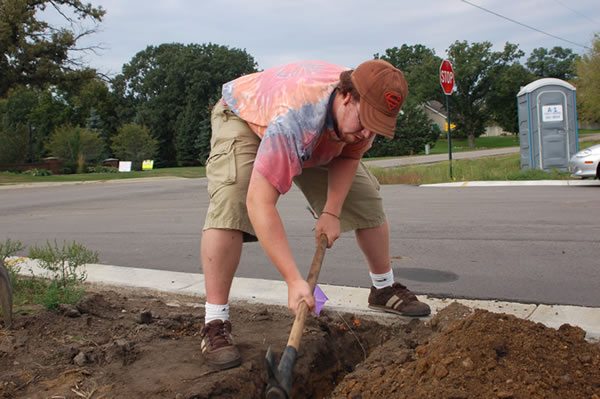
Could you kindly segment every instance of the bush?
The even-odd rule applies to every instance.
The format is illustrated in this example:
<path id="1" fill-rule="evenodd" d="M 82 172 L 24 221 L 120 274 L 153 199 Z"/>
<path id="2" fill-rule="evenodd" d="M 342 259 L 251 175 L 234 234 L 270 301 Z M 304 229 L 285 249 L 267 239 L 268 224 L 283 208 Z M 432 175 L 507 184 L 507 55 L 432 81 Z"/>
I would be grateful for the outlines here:
<path id="1" fill-rule="evenodd" d="M 142 165 L 143 160 L 152 159 L 156 153 L 158 147 L 157 140 L 151 136 L 147 127 L 133 123 L 123 125 L 118 131 L 118 134 L 112 138 L 112 151 L 117 158 L 131 161 L 134 169 L 140 170 Z"/>
<path id="2" fill-rule="evenodd" d="M 52 156 L 55 156 L 65 161 L 65 165 L 69 164 L 74 164 L 73 171 L 83 171 L 83 164 L 91 162 L 99 161 L 102 156 L 104 148 L 104 143 L 98 134 L 84 128 L 67 125 L 63 125 L 52 133 L 46 146 Z"/>
<path id="3" fill-rule="evenodd" d="M 118 173 L 118 168 L 114 167 L 100 166 L 91 166 L 87 168 L 89 174 L 90 173 Z"/>
<path id="4" fill-rule="evenodd" d="M 74 169 L 68 166 L 63 166 L 59 171 L 59 173 L 65 175 L 72 174 L 76 171 Z"/>
<path id="5" fill-rule="evenodd" d="M 31 176 L 48 176 L 52 175 L 52 172 L 50 170 L 44 169 L 38 169 L 35 168 L 27 170 L 21 173 L 24 175 Z"/>

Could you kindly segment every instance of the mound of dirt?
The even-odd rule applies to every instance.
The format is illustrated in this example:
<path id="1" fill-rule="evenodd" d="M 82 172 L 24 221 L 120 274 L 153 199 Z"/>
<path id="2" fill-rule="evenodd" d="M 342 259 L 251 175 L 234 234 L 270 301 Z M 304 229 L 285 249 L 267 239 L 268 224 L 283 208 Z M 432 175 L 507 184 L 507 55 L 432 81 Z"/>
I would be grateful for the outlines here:
<path id="1" fill-rule="evenodd" d="M 541 324 L 517 318 L 511 315 L 491 313 L 484 310 L 476 310 L 471 316 L 440 325 L 434 317 L 431 324 L 433 331 L 429 341 L 413 350 L 401 348 L 402 342 L 389 341 L 374 352 L 367 361 L 361 364 L 338 385 L 331 396 L 335 398 L 441 398 L 600 398 L 600 347 L 584 340 L 585 332 L 580 328 L 564 325 L 557 330 L 548 328 Z"/>
<path id="2" fill-rule="evenodd" d="M 269 345 L 278 354 L 285 348 L 294 316 L 283 307 L 236 303 L 232 307 L 233 331 L 243 358 L 241 367 L 223 371 L 212 370 L 199 355 L 199 335 L 204 315 L 201 298 L 128 290 L 90 287 L 87 296 L 76 306 L 63 306 L 57 313 L 39 309 L 15 314 L 11 331 L 0 329 L 0 398 L 257 398 L 264 396 L 267 379 L 264 357 Z M 510 316 L 471 310 L 453 303 L 429 321 L 367 317 L 324 310 L 320 316 L 311 315 L 307 320 L 295 369 L 292 397 L 297 398 L 468 398 L 480 397 L 517 398 L 600 398 L 600 355 L 598 346 L 585 342 L 582 330 L 568 326 L 555 330 Z"/>

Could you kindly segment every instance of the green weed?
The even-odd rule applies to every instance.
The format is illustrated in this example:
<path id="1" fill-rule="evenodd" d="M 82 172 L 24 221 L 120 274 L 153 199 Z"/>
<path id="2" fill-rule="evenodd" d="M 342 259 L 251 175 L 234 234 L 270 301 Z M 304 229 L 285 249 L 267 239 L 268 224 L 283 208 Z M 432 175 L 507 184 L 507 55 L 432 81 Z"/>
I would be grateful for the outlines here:
<path id="1" fill-rule="evenodd" d="M 71 304 L 77 303 L 83 297 L 83 291 L 79 285 L 88 277 L 82 267 L 85 264 L 98 262 L 98 253 L 88 249 L 74 241 L 70 244 L 63 243 L 60 247 L 55 240 L 53 244 L 47 241 L 45 246 L 39 247 L 35 246 L 30 249 L 29 257 L 37 260 L 40 267 L 49 272 L 50 278 L 45 287 L 42 294 L 37 297 L 37 301 L 49 309 L 55 309 L 60 303 Z"/>

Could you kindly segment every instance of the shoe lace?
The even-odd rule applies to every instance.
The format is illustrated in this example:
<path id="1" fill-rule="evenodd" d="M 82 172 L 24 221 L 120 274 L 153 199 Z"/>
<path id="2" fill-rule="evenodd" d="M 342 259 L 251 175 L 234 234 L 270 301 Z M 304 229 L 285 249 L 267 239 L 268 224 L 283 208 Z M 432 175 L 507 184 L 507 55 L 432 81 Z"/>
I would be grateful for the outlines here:
<path id="1" fill-rule="evenodd" d="M 392 287 L 398 296 L 402 297 L 406 297 L 404 298 L 411 300 L 415 300 L 417 299 L 415 295 L 405 286 L 398 282 L 394 282 L 396 283 L 393 283 Z"/>
<path id="2" fill-rule="evenodd" d="M 231 343 L 228 338 L 228 331 L 226 330 L 225 323 L 216 323 L 208 326 L 207 325 L 206 334 L 208 337 L 211 346 L 215 349 L 226 346 L 231 345 Z"/>

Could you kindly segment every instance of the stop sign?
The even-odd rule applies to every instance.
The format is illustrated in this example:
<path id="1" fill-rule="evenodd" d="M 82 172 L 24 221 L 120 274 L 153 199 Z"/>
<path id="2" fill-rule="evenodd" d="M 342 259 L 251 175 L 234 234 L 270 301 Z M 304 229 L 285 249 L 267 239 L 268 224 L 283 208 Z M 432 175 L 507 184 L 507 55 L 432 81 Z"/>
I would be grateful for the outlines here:
<path id="1" fill-rule="evenodd" d="M 454 73 L 453 68 L 451 64 L 448 60 L 443 60 L 440 67 L 440 82 L 444 92 L 447 95 L 451 95 L 454 85 Z"/>

